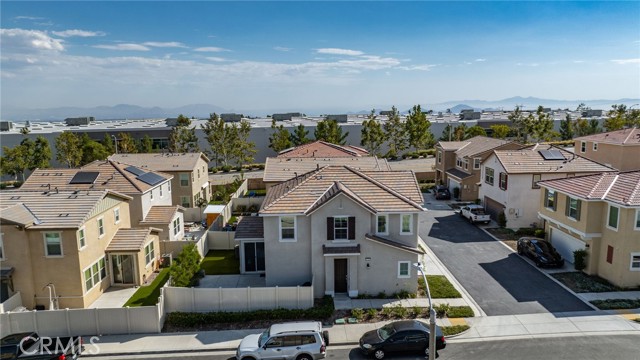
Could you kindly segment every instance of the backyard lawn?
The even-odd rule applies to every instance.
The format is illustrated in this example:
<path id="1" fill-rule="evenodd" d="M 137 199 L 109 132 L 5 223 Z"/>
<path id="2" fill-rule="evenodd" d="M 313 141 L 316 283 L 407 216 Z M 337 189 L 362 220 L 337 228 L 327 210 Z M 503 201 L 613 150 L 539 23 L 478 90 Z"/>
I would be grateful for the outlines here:
<path id="1" fill-rule="evenodd" d="M 160 294 L 160 288 L 166 283 L 169 278 L 169 267 L 161 270 L 151 284 L 146 286 L 141 286 L 133 295 L 124 305 L 123 307 L 151 306 L 156 305 L 158 298 Z"/>
<path id="2" fill-rule="evenodd" d="M 240 260 L 235 258 L 235 250 L 215 250 L 213 251 L 209 251 L 206 256 L 202 261 L 201 265 L 201 269 L 205 270 L 206 275 L 217 275 L 240 274 Z"/>

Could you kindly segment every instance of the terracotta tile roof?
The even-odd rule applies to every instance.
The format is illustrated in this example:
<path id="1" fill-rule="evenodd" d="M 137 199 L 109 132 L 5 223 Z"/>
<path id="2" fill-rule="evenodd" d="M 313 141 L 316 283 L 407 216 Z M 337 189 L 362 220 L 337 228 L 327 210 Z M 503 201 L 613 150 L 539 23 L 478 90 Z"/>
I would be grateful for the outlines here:
<path id="1" fill-rule="evenodd" d="M 360 254 L 360 244 L 358 244 L 354 246 L 329 246 L 323 245 L 323 254 Z"/>
<path id="2" fill-rule="evenodd" d="M 369 156 L 368 151 L 359 147 L 348 145 L 338 145 L 323 141 L 313 141 L 313 142 L 284 150 L 279 153 L 277 157 L 300 157 L 304 158 L 315 157 L 348 157 Z"/>
<path id="3" fill-rule="evenodd" d="M 264 238 L 263 218 L 258 216 L 244 216 L 238 218 L 238 224 L 236 228 L 235 237 L 236 240 L 243 239 L 260 239 Z"/>
<path id="4" fill-rule="evenodd" d="M 424 254 L 423 250 L 419 248 L 410 247 L 406 245 L 398 243 L 398 242 L 388 239 L 375 235 L 370 234 L 366 234 L 365 239 L 378 243 L 393 247 L 401 250 L 410 252 L 418 254 Z"/>
<path id="5" fill-rule="evenodd" d="M 440 141 L 435 145 L 441 147 L 443 150 L 448 151 L 455 151 L 469 144 L 468 143 L 467 141 Z"/>
<path id="6" fill-rule="evenodd" d="M 114 196 L 126 201 L 132 199 L 128 196 L 107 190 L 97 191 L 79 191 L 61 190 L 57 192 L 28 191 L 20 190 L 0 192 L 0 221 L 19 222 L 32 229 L 48 229 L 79 228 L 86 220 L 101 200 L 108 196 Z M 27 215 L 27 211 L 32 214 L 32 219 Z"/>
<path id="7" fill-rule="evenodd" d="M 169 205 L 167 206 L 152 206 L 147 214 L 144 219 L 140 223 L 141 225 L 148 224 L 150 225 L 155 224 L 170 224 L 174 217 L 177 211 L 184 211 L 183 207 L 178 205 L 176 206 Z"/>
<path id="8" fill-rule="evenodd" d="M 110 156 L 109 158 L 115 161 L 136 166 L 140 168 L 166 172 L 185 171 L 193 171 L 196 167 L 198 161 L 201 157 L 208 165 L 209 159 L 201 152 L 199 153 L 148 153 L 126 154 L 115 154 Z"/>
<path id="9" fill-rule="evenodd" d="M 338 193 L 342 193 L 352 198 L 371 211 L 384 212 L 422 211 L 423 199 L 413 172 L 409 171 L 382 172 L 376 171 L 363 172 L 346 166 L 328 166 L 304 174 L 270 188 L 260 210 L 260 214 L 309 213 L 320 206 Z"/>
<path id="10" fill-rule="evenodd" d="M 149 237 L 151 234 L 152 229 L 149 228 L 145 229 L 119 229 L 110 242 L 104 252 L 138 252 L 142 250 L 144 246 L 148 241 Z"/>
<path id="11" fill-rule="evenodd" d="M 640 171 L 629 171 L 631 172 L 611 173 L 606 173 L 567 178 L 542 181 L 538 183 L 544 187 L 584 199 L 591 200 L 600 199 L 627 206 L 640 206 Z"/>
<path id="12" fill-rule="evenodd" d="M 615 171 L 615 169 L 611 168 L 575 154 L 566 150 L 549 145 L 536 144 L 519 150 L 495 150 L 494 153 L 502 165 L 509 174 L 524 173 L 571 173 L 602 172 Z M 565 160 L 547 160 L 541 155 L 540 150 L 551 150 L 559 150 Z"/>
<path id="13" fill-rule="evenodd" d="M 334 165 L 341 166 L 345 165 L 359 170 L 389 171 L 390 167 L 385 159 L 379 159 L 373 156 L 363 156 L 361 157 L 347 157 L 325 158 L 267 158 L 266 161 L 263 180 L 266 182 L 282 182 L 293 178 L 297 176 L 322 167 Z"/>
<path id="14" fill-rule="evenodd" d="M 126 194 L 140 194 L 149 190 L 154 187 L 142 181 L 138 180 L 136 175 L 125 170 L 130 165 L 111 161 L 97 160 L 80 168 L 68 169 L 36 169 L 32 174 L 24 183 L 21 188 L 25 190 L 44 191 L 57 189 L 62 190 L 102 190 L 107 189 Z M 92 184 L 69 184 L 70 180 L 79 172 L 99 172 L 98 176 Z M 168 180 L 174 176 L 153 171 L 143 170 L 146 172 L 152 172 Z"/>
<path id="15" fill-rule="evenodd" d="M 636 128 L 627 128 L 627 129 L 595 134 L 576 138 L 573 140 L 581 140 L 615 144 L 624 145 L 640 145 L 640 129 Z"/>

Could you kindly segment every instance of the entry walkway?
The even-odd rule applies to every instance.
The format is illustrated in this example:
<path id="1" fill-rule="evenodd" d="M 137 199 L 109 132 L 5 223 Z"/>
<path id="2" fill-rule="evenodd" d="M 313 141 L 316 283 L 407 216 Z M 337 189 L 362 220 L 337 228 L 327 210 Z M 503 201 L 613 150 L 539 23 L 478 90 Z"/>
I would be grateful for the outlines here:
<path id="1" fill-rule="evenodd" d="M 121 288 L 112 286 L 105 291 L 98 299 L 91 304 L 88 308 L 119 308 L 123 306 L 140 287 Z"/>

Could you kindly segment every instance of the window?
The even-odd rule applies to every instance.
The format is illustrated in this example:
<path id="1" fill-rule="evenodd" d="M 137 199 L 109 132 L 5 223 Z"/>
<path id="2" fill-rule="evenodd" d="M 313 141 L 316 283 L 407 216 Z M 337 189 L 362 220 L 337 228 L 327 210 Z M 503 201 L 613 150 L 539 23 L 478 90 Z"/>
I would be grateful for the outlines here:
<path id="1" fill-rule="evenodd" d="M 181 173 L 180 176 L 180 184 L 182 187 L 186 187 L 189 186 L 189 174 L 185 173 Z"/>
<path id="2" fill-rule="evenodd" d="M 121 209 L 118 208 L 114 209 L 114 214 L 115 224 L 118 224 L 120 221 L 120 210 Z"/>
<path id="3" fill-rule="evenodd" d="M 494 169 L 487 167 L 485 169 L 485 183 L 486 183 L 493 186 L 494 182 Z"/>
<path id="4" fill-rule="evenodd" d="M 197 176 L 199 180 L 200 178 L 200 169 L 197 169 Z"/>
<path id="5" fill-rule="evenodd" d="M 463 161 L 464 165 L 464 169 L 467 170 L 468 170 L 469 160 L 465 158 Z"/>
<path id="6" fill-rule="evenodd" d="M 171 181 L 168 181 L 167 183 L 168 187 L 168 191 L 170 194 L 171 190 Z"/>
<path id="7" fill-rule="evenodd" d="M 609 205 L 608 218 L 608 227 L 614 230 L 617 230 L 618 226 L 618 222 L 619 208 L 611 205 Z"/>
<path id="8" fill-rule="evenodd" d="M 0 234 L 0 259 L 5 259 L 4 256 L 3 238 L 3 234 Z"/>
<path id="9" fill-rule="evenodd" d="M 195 173 L 191 172 L 191 183 L 195 182 L 194 181 L 194 174 Z"/>
<path id="10" fill-rule="evenodd" d="M 61 233 L 44 233 L 45 249 L 45 256 L 63 256 L 62 248 Z"/>
<path id="11" fill-rule="evenodd" d="M 348 219 L 345 215 L 340 217 L 334 217 L 334 239 L 337 240 L 347 240 L 348 238 Z"/>
<path id="12" fill-rule="evenodd" d="M 408 261 L 402 261 L 398 262 L 398 278 L 410 278 L 410 262 Z"/>
<path id="13" fill-rule="evenodd" d="M 401 229 L 400 233 L 403 234 L 412 234 L 413 227 L 412 225 L 413 215 L 411 214 L 401 214 Z"/>
<path id="14" fill-rule="evenodd" d="M 553 190 L 546 189 L 548 190 L 545 190 L 545 202 L 544 206 L 548 209 L 554 211 L 556 210 L 557 196 L 556 192 Z"/>
<path id="15" fill-rule="evenodd" d="M 78 231 L 78 235 L 79 249 L 85 248 L 86 244 L 85 234 L 85 230 L 86 229 L 82 228 Z"/>
<path id="16" fill-rule="evenodd" d="M 438 151 L 437 154 L 438 163 L 442 163 L 442 152 L 440 151 Z"/>
<path id="17" fill-rule="evenodd" d="M 163 191 L 162 186 L 161 184 L 159 188 L 159 193 L 161 199 L 163 196 Z"/>
<path id="18" fill-rule="evenodd" d="M 593 151 L 597 151 L 598 149 L 598 144 L 599 143 L 595 142 L 593 144 Z"/>
<path id="19" fill-rule="evenodd" d="M 182 207 L 189 208 L 191 207 L 190 202 L 190 197 L 188 196 L 181 196 L 180 198 L 180 202 Z"/>
<path id="20" fill-rule="evenodd" d="M 537 184 L 540 180 L 541 182 L 541 174 L 533 174 L 532 177 L 532 189 L 538 189 L 541 187 Z"/>
<path id="21" fill-rule="evenodd" d="M 502 173 L 502 171 L 499 176 L 499 188 L 503 190 L 507 190 L 508 180 L 508 176 L 506 173 Z"/>
<path id="22" fill-rule="evenodd" d="M 631 253 L 630 270 L 633 271 L 640 271 L 640 253 Z"/>
<path id="23" fill-rule="evenodd" d="M 104 236 L 105 232 L 104 225 L 104 219 L 102 218 L 98 218 L 97 221 L 99 233 L 99 237 L 100 237 Z"/>
<path id="24" fill-rule="evenodd" d="M 606 259 L 607 263 L 612 264 L 614 249 L 613 247 L 609 245 L 607 248 L 607 254 Z"/>
<path id="25" fill-rule="evenodd" d="M 173 222 L 173 234 L 176 235 L 180 232 L 180 219 L 178 216 Z"/>
<path id="26" fill-rule="evenodd" d="M 474 158 L 474 164 L 473 168 L 477 170 L 478 169 L 480 169 L 481 159 L 482 158 Z"/>
<path id="27" fill-rule="evenodd" d="M 377 222 L 376 233 L 379 234 L 387 235 L 388 233 L 387 225 L 388 221 L 388 216 L 386 215 L 377 215 Z"/>
<path id="28" fill-rule="evenodd" d="M 580 220 L 581 201 L 567 196 L 566 212 L 565 215 L 576 220 Z"/>
<path id="29" fill-rule="evenodd" d="M 456 159 L 456 166 L 460 168 L 462 167 L 462 159 L 458 157 Z"/>
<path id="30" fill-rule="evenodd" d="M 295 227 L 296 223 L 296 220 L 294 216 L 284 216 L 280 218 L 280 241 L 296 241 L 296 231 Z"/>
<path id="31" fill-rule="evenodd" d="M 635 223 L 635 230 L 640 230 L 640 209 L 638 209 L 636 210 Z"/>
<path id="32" fill-rule="evenodd" d="M 153 193 L 153 188 L 150 192 L 150 199 L 152 202 L 154 198 Z"/>
<path id="33" fill-rule="evenodd" d="M 93 264 L 84 270 L 85 292 L 87 292 L 100 283 L 106 276 L 105 258 L 103 257 Z"/>
<path id="34" fill-rule="evenodd" d="M 586 143 L 587 142 L 583 141 L 581 143 L 581 153 L 584 153 L 586 150 Z"/>
<path id="35" fill-rule="evenodd" d="M 155 257 L 154 244 L 155 243 L 151 242 L 146 246 L 145 247 L 145 260 L 147 267 L 153 261 Z"/>

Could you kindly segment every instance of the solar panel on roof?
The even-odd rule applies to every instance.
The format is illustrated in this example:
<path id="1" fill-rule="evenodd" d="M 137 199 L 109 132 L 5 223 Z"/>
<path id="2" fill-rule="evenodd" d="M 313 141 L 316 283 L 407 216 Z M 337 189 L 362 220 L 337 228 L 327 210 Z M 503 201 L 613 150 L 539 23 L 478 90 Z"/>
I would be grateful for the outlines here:
<path id="1" fill-rule="evenodd" d="M 552 149 L 548 150 L 539 150 L 540 155 L 546 160 L 567 160 L 564 156 L 559 150 L 555 149 Z"/>
<path id="2" fill-rule="evenodd" d="M 165 180 L 163 177 L 151 172 L 147 172 L 137 177 L 137 179 L 144 182 L 149 185 L 153 186 L 156 185 Z"/>
<path id="3" fill-rule="evenodd" d="M 125 168 L 125 171 L 127 171 L 137 176 L 140 176 L 145 174 L 146 172 L 134 166 L 129 166 Z"/>
<path id="4" fill-rule="evenodd" d="M 99 175 L 99 172 L 77 172 L 70 181 L 69 184 L 93 184 Z"/>

